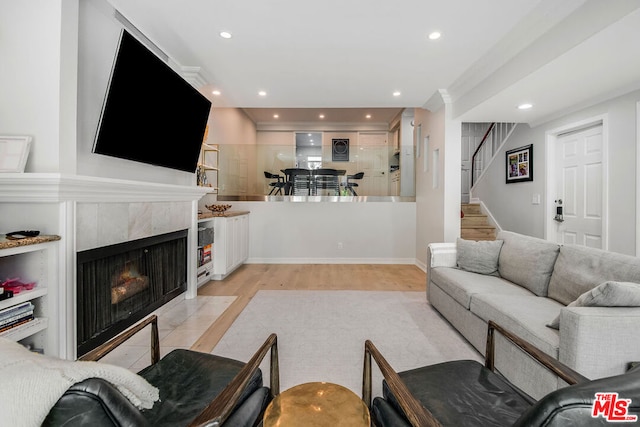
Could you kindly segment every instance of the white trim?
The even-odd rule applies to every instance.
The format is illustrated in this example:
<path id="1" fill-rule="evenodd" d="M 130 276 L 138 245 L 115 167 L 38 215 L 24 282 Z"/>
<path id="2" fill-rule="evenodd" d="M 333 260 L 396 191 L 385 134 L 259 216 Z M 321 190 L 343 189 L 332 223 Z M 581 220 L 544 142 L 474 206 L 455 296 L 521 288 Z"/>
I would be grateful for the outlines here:
<path id="1" fill-rule="evenodd" d="M 602 189 L 603 193 L 602 198 L 602 249 L 608 250 L 609 244 L 609 217 L 608 213 L 609 207 L 609 202 L 608 198 L 609 192 L 609 175 L 608 166 L 609 162 L 608 135 L 608 114 L 602 114 L 565 125 L 549 130 L 545 131 L 545 156 L 546 196 L 544 200 L 544 239 L 557 242 L 557 227 L 552 219 L 555 213 L 555 189 L 556 185 L 555 168 L 556 161 L 555 156 L 555 145 L 560 135 L 568 132 L 580 130 L 591 126 L 601 124 L 602 126 L 602 147 L 603 151 L 602 162 L 603 166 Z"/>
<path id="2" fill-rule="evenodd" d="M 640 172 L 639 174 L 640 168 L 640 101 L 638 101 L 636 105 L 636 257 L 640 252 Z"/>
<path id="3" fill-rule="evenodd" d="M 343 258 L 339 257 L 337 258 L 249 258 L 246 262 L 246 264 L 403 264 L 416 265 L 417 260 L 414 258 Z"/>
<path id="4" fill-rule="evenodd" d="M 487 207 L 484 202 L 480 201 L 479 200 L 479 204 L 481 205 L 481 211 L 487 216 L 488 224 L 496 228 L 496 232 L 502 231 L 502 228 L 491 212 Z"/>

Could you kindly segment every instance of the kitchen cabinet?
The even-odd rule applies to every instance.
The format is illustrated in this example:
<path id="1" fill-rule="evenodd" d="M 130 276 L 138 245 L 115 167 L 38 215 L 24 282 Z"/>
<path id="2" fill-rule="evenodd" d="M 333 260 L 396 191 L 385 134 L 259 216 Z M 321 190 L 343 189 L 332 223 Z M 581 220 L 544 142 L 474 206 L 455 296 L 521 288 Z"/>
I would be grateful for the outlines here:
<path id="1" fill-rule="evenodd" d="M 23 289 L 10 298 L 0 301 L 0 312 L 8 313 L 12 310 L 29 303 L 33 305 L 33 319 L 1 332 L 0 336 L 19 342 L 36 351 L 40 351 L 50 355 L 58 355 L 55 345 L 56 331 L 55 323 L 57 306 L 55 297 L 57 286 L 58 244 L 59 236 L 39 236 L 35 238 L 28 238 L 21 242 L 0 239 L 0 277 L 3 282 L 10 278 L 15 278 L 24 283 L 35 283 L 34 287 L 29 290 Z"/>
<path id="2" fill-rule="evenodd" d="M 249 212 L 243 211 L 237 212 L 226 212 L 222 215 L 216 216 L 201 217 L 198 222 L 201 228 L 206 224 L 212 224 L 214 231 L 214 240 L 211 251 L 212 257 L 212 269 L 208 274 L 199 268 L 198 272 L 201 276 L 207 274 L 208 280 L 222 280 L 247 260 L 249 255 Z"/>
<path id="3" fill-rule="evenodd" d="M 400 195 L 400 187 L 401 181 L 400 174 L 400 170 L 397 169 L 390 172 L 390 195 L 392 196 L 396 196 Z"/>

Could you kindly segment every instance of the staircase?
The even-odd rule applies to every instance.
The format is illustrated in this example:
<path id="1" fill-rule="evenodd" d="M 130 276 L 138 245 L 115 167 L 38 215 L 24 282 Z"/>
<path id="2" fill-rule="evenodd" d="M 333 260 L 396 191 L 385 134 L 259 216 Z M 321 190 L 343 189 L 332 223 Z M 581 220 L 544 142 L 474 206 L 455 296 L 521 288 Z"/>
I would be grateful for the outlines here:
<path id="1" fill-rule="evenodd" d="M 492 123 L 479 144 L 472 156 L 471 167 L 471 188 L 475 184 L 500 150 L 500 149 L 515 129 L 517 123 Z"/>
<path id="2" fill-rule="evenodd" d="M 464 215 L 461 220 L 461 238 L 468 240 L 495 240 L 495 228 L 488 223 L 487 215 L 482 214 L 480 204 L 461 204 L 461 210 Z"/>

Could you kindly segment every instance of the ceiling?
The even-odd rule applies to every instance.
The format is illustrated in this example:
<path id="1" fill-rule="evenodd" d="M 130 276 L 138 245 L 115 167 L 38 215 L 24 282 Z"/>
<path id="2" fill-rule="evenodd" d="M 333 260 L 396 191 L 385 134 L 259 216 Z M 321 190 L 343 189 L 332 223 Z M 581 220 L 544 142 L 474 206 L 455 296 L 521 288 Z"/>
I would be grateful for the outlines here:
<path id="1" fill-rule="evenodd" d="M 343 113 L 341 121 L 350 121 L 375 108 L 376 118 L 406 107 L 438 108 L 444 102 L 450 103 L 454 118 L 466 121 L 510 121 L 536 123 L 570 109 L 588 105 L 640 87 L 640 3 L 636 0 L 398 0 L 386 2 L 363 0 L 309 2 L 297 0 L 192 0 L 185 2 L 170 0 L 108 0 L 124 16 L 177 63 L 186 67 L 198 67 L 203 91 L 217 107 L 242 107 L 255 122 L 281 120 L 283 116 L 299 117 L 291 121 L 318 121 L 318 114 L 331 108 Z M 533 103 L 533 108 L 522 112 L 515 107 L 524 102 Z M 437 40 L 430 40 L 428 35 L 436 30 L 443 35 Z M 231 39 L 220 38 L 221 30 L 231 32 Z"/>

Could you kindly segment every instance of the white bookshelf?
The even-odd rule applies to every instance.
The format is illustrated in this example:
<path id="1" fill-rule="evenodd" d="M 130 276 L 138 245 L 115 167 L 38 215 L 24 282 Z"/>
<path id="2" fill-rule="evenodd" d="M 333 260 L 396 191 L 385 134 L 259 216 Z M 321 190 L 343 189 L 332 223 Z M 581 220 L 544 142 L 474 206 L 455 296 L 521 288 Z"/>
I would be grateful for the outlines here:
<path id="1" fill-rule="evenodd" d="M 58 241 L 54 240 L 41 243 L 27 244 L 21 246 L 4 248 L 0 248 L 0 277 L 3 281 L 9 278 L 18 278 L 25 283 L 35 282 L 36 286 L 30 290 L 22 290 L 11 298 L 0 301 L 0 311 L 29 301 L 34 305 L 34 319 L 28 322 L 2 332 L 0 336 L 17 341 L 37 349 L 43 349 L 47 354 L 55 352 L 54 348 L 55 331 L 49 331 L 53 302 L 49 290 L 55 289 L 57 281 L 57 253 Z"/>

